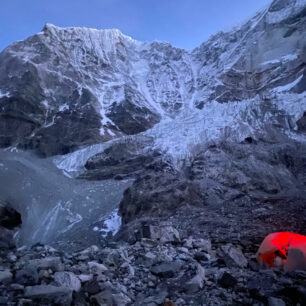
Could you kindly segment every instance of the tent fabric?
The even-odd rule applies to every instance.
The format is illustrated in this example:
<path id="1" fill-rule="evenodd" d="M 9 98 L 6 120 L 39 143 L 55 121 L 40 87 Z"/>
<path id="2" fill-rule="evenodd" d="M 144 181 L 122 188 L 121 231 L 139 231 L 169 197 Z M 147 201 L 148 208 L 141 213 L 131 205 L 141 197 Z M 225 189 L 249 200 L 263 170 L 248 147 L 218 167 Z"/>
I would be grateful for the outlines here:
<path id="1" fill-rule="evenodd" d="M 273 267 L 283 267 L 285 271 L 299 270 L 297 269 L 306 270 L 306 236 L 298 234 L 287 232 L 271 233 L 264 239 L 257 253 L 257 259 L 261 264 L 265 264 L 272 268 Z"/>

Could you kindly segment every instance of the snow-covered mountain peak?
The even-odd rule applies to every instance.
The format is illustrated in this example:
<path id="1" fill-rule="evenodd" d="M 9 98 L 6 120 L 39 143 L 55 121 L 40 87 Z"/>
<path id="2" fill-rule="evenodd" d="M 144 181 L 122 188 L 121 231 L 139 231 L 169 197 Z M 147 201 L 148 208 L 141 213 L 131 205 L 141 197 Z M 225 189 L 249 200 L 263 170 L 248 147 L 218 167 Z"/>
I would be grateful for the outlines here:
<path id="1" fill-rule="evenodd" d="M 188 112 L 194 113 L 212 103 L 222 102 L 226 103 L 243 101 L 258 96 L 262 97 L 274 92 L 285 91 L 300 93 L 304 92 L 306 53 L 306 0 L 276 0 L 269 7 L 257 13 L 248 21 L 232 30 L 219 32 L 191 52 L 175 47 L 168 43 L 158 41 L 148 42 L 139 42 L 115 29 L 100 30 L 89 28 L 74 27 L 62 28 L 48 23 L 41 32 L 21 42 L 17 42 L 4 50 L 0 55 L 0 91 L 8 94 L 2 98 L 9 97 L 13 100 L 17 98 L 32 111 L 37 106 L 40 116 L 34 125 L 24 130 L 35 146 L 43 146 L 34 141 L 37 130 L 43 129 L 46 133 L 58 126 L 66 126 L 68 121 L 76 117 L 80 120 L 89 117 L 94 127 L 84 126 L 85 137 L 70 129 L 65 132 L 69 137 L 77 139 L 77 145 L 87 143 L 87 139 L 95 143 L 108 140 L 123 134 L 136 134 L 151 128 L 159 121 L 182 116 Z M 7 102 L 7 111 L 14 104 Z M 67 150 L 55 148 L 54 152 L 60 152 Z M 65 140 L 60 146 L 66 147 Z M 49 151 L 50 141 L 46 145 Z"/>
<path id="2" fill-rule="evenodd" d="M 43 27 L 42 34 L 49 36 L 54 36 L 61 40 L 67 41 L 76 39 L 81 40 L 85 43 L 89 40 L 93 44 L 97 43 L 98 44 L 102 44 L 103 46 L 110 45 L 114 45 L 121 42 L 129 43 L 133 43 L 137 45 L 141 44 L 141 42 L 137 41 L 131 37 L 122 33 L 119 29 L 99 29 L 84 27 L 59 27 L 48 23 Z"/>

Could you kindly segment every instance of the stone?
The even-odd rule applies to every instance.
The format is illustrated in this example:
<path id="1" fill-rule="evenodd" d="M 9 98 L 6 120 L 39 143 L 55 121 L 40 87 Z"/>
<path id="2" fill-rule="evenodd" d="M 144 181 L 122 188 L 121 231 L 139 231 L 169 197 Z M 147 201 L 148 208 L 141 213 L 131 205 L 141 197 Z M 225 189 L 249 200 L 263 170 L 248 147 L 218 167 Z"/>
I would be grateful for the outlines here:
<path id="1" fill-rule="evenodd" d="M 81 275 L 77 275 L 77 276 L 81 282 L 82 283 L 87 282 L 93 279 L 93 274 L 79 274 Z"/>
<path id="2" fill-rule="evenodd" d="M 96 262 L 92 261 L 93 262 L 88 262 L 88 264 L 90 271 L 94 274 L 100 274 L 105 272 L 109 270 L 108 269 L 104 264 L 100 264 Z"/>
<path id="3" fill-rule="evenodd" d="M 99 251 L 99 247 L 95 245 L 93 245 L 89 247 L 80 252 L 80 254 L 85 255 L 93 255 Z"/>
<path id="4" fill-rule="evenodd" d="M 54 275 L 54 280 L 57 285 L 77 292 L 81 289 L 81 283 L 79 279 L 74 273 L 70 272 L 56 272 Z"/>
<path id="5" fill-rule="evenodd" d="M 157 257 L 156 256 L 155 254 L 151 252 L 148 252 L 143 256 L 147 259 L 153 260 Z"/>
<path id="6" fill-rule="evenodd" d="M 183 253 L 188 254 L 189 254 L 189 250 L 185 247 L 178 247 L 177 250 Z"/>
<path id="7" fill-rule="evenodd" d="M 9 286 L 15 291 L 23 291 L 24 290 L 24 286 L 19 284 L 14 283 Z"/>
<path id="8" fill-rule="evenodd" d="M 123 306 L 130 305 L 131 301 L 131 300 L 126 294 L 120 293 L 114 293 L 116 294 L 112 294 L 112 297 L 114 305 Z"/>
<path id="9" fill-rule="evenodd" d="M 133 277 L 135 275 L 135 271 L 134 267 L 127 262 L 124 262 L 121 266 L 122 269 L 123 267 L 123 270 L 127 272 L 130 277 Z"/>
<path id="10" fill-rule="evenodd" d="M 26 267 L 22 269 L 17 271 L 15 277 L 15 282 L 17 282 L 24 285 L 35 285 L 37 284 L 39 279 L 39 275 L 36 267 L 35 267 L 31 265 L 27 265 Z"/>
<path id="11" fill-rule="evenodd" d="M 180 270 L 181 266 L 180 264 L 173 262 L 166 262 L 164 263 L 158 264 L 152 267 L 151 268 L 151 273 L 160 277 L 166 278 L 170 278 L 174 276 L 176 272 L 177 272 Z"/>
<path id="12" fill-rule="evenodd" d="M 31 306 L 33 305 L 33 301 L 30 299 L 21 298 L 18 303 L 18 306 Z"/>
<path id="13" fill-rule="evenodd" d="M 47 257 L 40 259 L 36 259 L 30 260 L 28 264 L 37 268 L 38 269 L 51 269 L 54 271 L 62 271 L 63 269 L 63 264 L 60 257 Z"/>
<path id="14" fill-rule="evenodd" d="M 175 243 L 180 241 L 180 237 L 179 233 L 176 229 L 171 226 L 155 226 L 148 224 L 143 224 L 141 229 L 142 237 L 154 240 L 158 240 L 163 243 L 166 243 L 170 242 Z"/>
<path id="15" fill-rule="evenodd" d="M 82 286 L 82 290 L 83 290 L 88 293 L 92 295 L 94 295 L 100 292 L 101 290 L 101 286 L 97 279 L 96 278 L 92 278 L 94 279 L 90 280 L 87 282 Z"/>
<path id="16" fill-rule="evenodd" d="M 148 297 L 144 299 L 144 305 L 162 305 L 167 297 L 168 296 L 168 292 L 165 290 L 156 290 L 155 294 L 152 294 Z"/>
<path id="17" fill-rule="evenodd" d="M 226 264 L 229 268 L 236 267 L 244 268 L 248 265 L 248 261 L 247 260 L 240 249 L 236 247 L 231 244 L 227 244 L 220 247 L 220 248 L 222 256 Z"/>
<path id="18" fill-rule="evenodd" d="M 17 260 L 17 256 L 15 254 L 11 253 L 10 252 L 7 256 L 7 259 L 12 263 L 16 262 Z"/>
<path id="19" fill-rule="evenodd" d="M 29 286 L 25 288 L 25 297 L 29 298 L 38 302 L 42 304 L 46 303 L 67 306 L 65 305 L 69 305 L 72 301 L 72 290 L 62 287 L 58 287 L 51 285 L 39 285 L 35 286 Z"/>
<path id="20" fill-rule="evenodd" d="M 40 270 L 38 274 L 39 278 L 39 279 L 46 278 L 50 278 L 50 273 L 46 270 Z"/>
<path id="21" fill-rule="evenodd" d="M 187 282 L 185 286 L 187 292 L 190 293 L 194 293 L 198 291 L 204 287 L 205 277 L 205 271 L 203 267 L 199 264 L 197 264 L 196 267 L 196 273 L 194 277 L 188 281 Z"/>
<path id="22" fill-rule="evenodd" d="M 7 269 L 3 271 L 0 271 L 0 283 L 6 284 L 10 282 L 11 282 L 13 275 L 10 270 Z"/>
<path id="23" fill-rule="evenodd" d="M 282 299 L 273 297 L 269 297 L 268 300 L 268 306 L 286 306 L 286 304 Z"/>
<path id="24" fill-rule="evenodd" d="M 207 254 L 203 252 L 196 252 L 194 255 L 194 259 L 198 261 L 208 261 L 210 258 L 211 257 Z"/>
<path id="25" fill-rule="evenodd" d="M 113 302 L 113 298 L 111 290 L 105 290 L 101 292 L 92 296 L 91 297 L 90 299 L 92 303 L 97 303 L 95 304 L 101 306 L 110 305 L 114 305 Z"/>
<path id="26" fill-rule="evenodd" d="M 165 243 L 172 242 L 170 243 L 175 243 L 180 242 L 180 237 L 179 233 L 176 229 L 171 226 L 167 226 L 165 227 L 161 227 L 160 230 L 160 239 L 159 237 L 160 242 Z"/>
<path id="27" fill-rule="evenodd" d="M 218 279 L 218 284 L 222 286 L 224 288 L 232 288 L 236 286 L 238 282 L 237 279 L 227 272 L 224 272 L 221 277 L 222 278 Z"/>
<path id="28" fill-rule="evenodd" d="M 211 250 L 211 241 L 207 239 L 193 239 L 192 242 L 193 247 L 196 248 L 200 249 L 206 252 L 210 252 Z"/>

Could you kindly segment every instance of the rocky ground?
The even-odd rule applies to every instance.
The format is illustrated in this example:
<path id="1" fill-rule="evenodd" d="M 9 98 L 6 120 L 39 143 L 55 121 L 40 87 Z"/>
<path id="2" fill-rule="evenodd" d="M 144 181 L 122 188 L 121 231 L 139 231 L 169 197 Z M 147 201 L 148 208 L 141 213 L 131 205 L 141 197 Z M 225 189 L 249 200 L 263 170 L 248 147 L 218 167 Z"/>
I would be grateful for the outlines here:
<path id="1" fill-rule="evenodd" d="M 289 139 L 283 135 L 270 133 L 270 138 L 248 138 L 238 143 L 225 141 L 195 148 L 189 158 L 178 169 L 170 160 L 147 148 L 146 142 L 143 146 L 130 142 L 116 143 L 108 149 L 90 158 L 86 164 L 82 176 L 92 180 L 133 178 L 133 183 L 124 193 L 119 210 L 122 220 L 122 227 L 115 237 L 110 236 L 101 239 L 97 245 L 85 249 L 76 249 L 71 239 L 67 239 L 65 251 L 41 244 L 27 247 L 15 247 L 13 237 L 22 220 L 19 214 L 3 202 L 0 211 L 1 258 L 0 265 L 0 305 L 183 305 L 306 305 L 306 271 L 285 272 L 281 268 L 269 269 L 258 264 L 256 260 L 256 253 L 261 242 L 270 233 L 284 231 L 306 234 L 305 175 L 305 145 Z"/>
<path id="2" fill-rule="evenodd" d="M 11 241 L 19 215 L 2 210 L 0 234 L 2 235 L 1 244 L 0 279 L 0 305 L 157 305 L 305 305 L 306 299 L 306 271 L 285 272 L 280 269 L 267 269 L 256 262 L 255 256 L 262 234 L 276 227 L 277 214 L 268 206 L 261 209 L 254 209 L 251 214 L 224 209 L 218 217 L 212 209 L 203 210 L 187 207 L 178 210 L 172 217 L 160 221 L 155 226 L 152 220 L 134 222 L 134 227 L 129 225 L 129 232 L 133 228 L 134 240 L 129 243 L 121 241 L 127 237 L 125 226 L 116 238 L 117 242 L 112 239 L 99 246 L 92 246 L 86 249 L 71 253 L 57 250 L 49 246 L 38 244 L 31 247 L 15 247 Z M 293 227 L 300 223 L 299 213 L 294 213 L 295 207 L 288 210 Z M 185 218 L 185 225 L 179 222 L 186 213 L 188 208 L 189 216 Z M 265 223 L 271 226 L 259 228 Z M 16 220 L 8 223 L 7 220 Z"/>

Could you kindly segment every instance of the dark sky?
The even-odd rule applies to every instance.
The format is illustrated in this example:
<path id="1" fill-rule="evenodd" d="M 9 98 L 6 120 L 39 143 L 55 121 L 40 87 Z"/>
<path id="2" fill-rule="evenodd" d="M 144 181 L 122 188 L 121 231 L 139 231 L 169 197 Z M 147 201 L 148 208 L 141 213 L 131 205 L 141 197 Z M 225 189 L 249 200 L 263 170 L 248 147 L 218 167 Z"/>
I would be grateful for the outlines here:
<path id="1" fill-rule="evenodd" d="M 101 29 L 106 28 L 117 28 L 125 34 L 131 36 L 135 39 L 147 41 L 157 40 L 169 42 L 175 46 L 190 49 L 196 47 L 211 35 L 222 29 L 227 29 L 233 25 L 240 24 L 259 10 L 267 6 L 272 0 L 46 0 L 0 0 L 0 50 L 16 40 L 21 40 L 40 31 L 46 23 L 52 23 L 58 26 L 83 26 Z"/>

